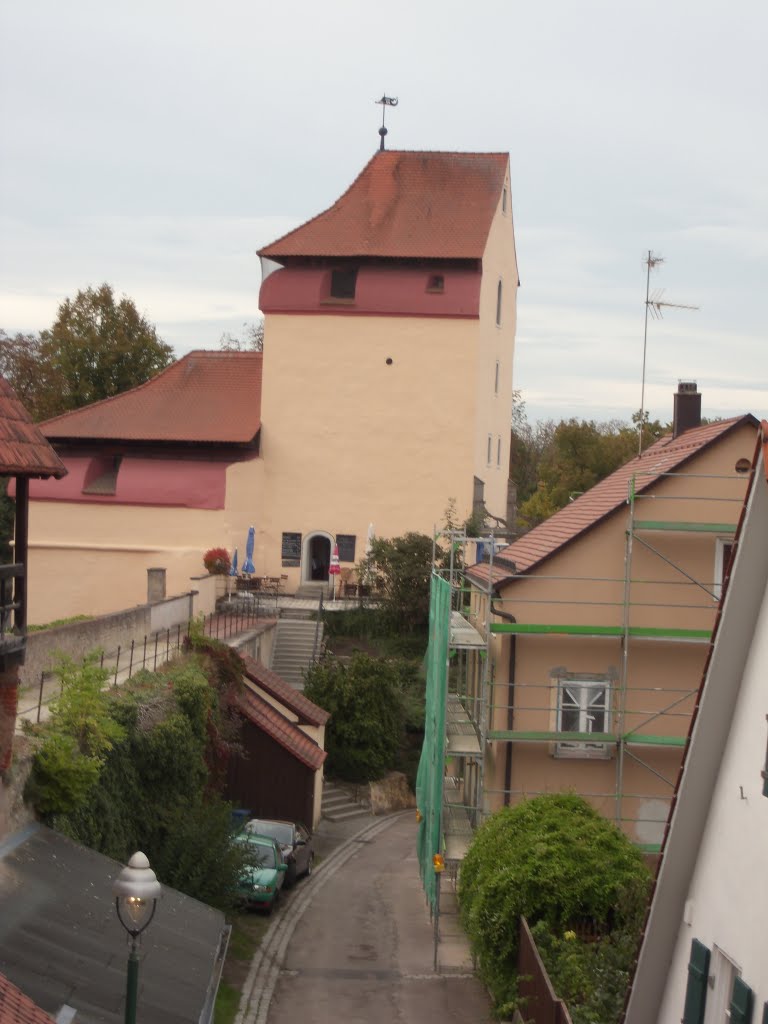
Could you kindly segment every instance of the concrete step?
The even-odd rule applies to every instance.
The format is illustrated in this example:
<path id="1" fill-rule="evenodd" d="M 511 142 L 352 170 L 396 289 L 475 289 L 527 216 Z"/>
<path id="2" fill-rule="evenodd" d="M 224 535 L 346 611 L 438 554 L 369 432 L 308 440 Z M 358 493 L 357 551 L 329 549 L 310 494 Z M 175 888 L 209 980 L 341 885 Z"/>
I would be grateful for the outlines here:
<path id="1" fill-rule="evenodd" d="M 322 816 L 328 820 L 337 822 L 370 815 L 370 809 L 368 805 L 355 799 L 354 789 L 328 781 L 323 781 Z"/>

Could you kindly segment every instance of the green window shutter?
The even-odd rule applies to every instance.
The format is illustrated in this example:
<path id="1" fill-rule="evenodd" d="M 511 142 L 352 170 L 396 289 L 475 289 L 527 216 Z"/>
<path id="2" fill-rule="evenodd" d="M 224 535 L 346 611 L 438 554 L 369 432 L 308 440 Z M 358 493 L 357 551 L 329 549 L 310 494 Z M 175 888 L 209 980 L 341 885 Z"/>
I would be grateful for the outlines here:
<path id="1" fill-rule="evenodd" d="M 752 1019 L 753 1007 L 753 992 L 750 987 L 743 982 L 741 978 L 735 977 L 729 1009 L 731 1024 L 750 1024 Z"/>
<path id="2" fill-rule="evenodd" d="M 710 950 L 696 939 L 692 939 L 688 969 L 688 978 L 682 1024 L 702 1024 L 703 1020 L 706 1001 L 708 974 L 710 958 Z"/>

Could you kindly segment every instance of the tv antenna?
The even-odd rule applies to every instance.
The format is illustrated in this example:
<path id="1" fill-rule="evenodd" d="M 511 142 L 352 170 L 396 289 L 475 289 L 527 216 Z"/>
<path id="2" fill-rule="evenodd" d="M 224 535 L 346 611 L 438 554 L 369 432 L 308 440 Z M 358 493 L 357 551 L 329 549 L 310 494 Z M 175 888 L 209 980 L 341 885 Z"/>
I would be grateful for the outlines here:
<path id="1" fill-rule="evenodd" d="M 647 268 L 643 351 L 641 399 L 638 429 L 639 437 L 638 455 L 642 453 L 643 439 L 643 429 L 645 413 L 645 388 L 648 320 L 650 314 L 655 319 L 663 319 L 663 310 L 667 308 L 679 308 L 693 310 L 697 310 L 701 307 L 691 305 L 669 302 L 663 299 L 665 289 L 657 289 L 650 293 L 650 273 L 666 260 L 663 257 L 649 250 L 644 261 Z"/>
<path id="2" fill-rule="evenodd" d="M 394 107 L 398 105 L 399 100 L 395 97 L 390 97 L 384 94 L 380 99 L 374 102 L 379 105 L 382 105 L 382 124 L 378 131 L 380 138 L 380 151 L 384 151 L 385 147 L 385 138 L 387 134 L 387 129 L 385 126 L 385 116 L 387 107 Z"/>

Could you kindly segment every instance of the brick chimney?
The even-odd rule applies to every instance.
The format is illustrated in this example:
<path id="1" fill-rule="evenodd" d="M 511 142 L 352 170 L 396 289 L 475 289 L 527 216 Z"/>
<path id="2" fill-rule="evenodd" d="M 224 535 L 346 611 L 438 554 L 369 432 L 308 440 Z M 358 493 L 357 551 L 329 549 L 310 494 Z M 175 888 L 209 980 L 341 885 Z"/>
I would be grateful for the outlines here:
<path id="1" fill-rule="evenodd" d="M 683 432 L 701 425 L 701 395 L 698 391 L 696 381 L 678 381 L 678 391 L 674 396 L 673 437 L 677 438 Z"/>

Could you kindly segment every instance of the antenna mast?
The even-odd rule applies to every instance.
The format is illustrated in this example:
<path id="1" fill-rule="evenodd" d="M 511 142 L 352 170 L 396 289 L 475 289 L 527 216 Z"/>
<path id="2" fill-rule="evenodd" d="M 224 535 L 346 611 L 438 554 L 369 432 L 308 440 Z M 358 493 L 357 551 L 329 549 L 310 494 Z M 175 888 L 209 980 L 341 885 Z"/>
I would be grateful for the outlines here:
<path id="1" fill-rule="evenodd" d="M 664 257 L 654 254 L 650 249 L 644 261 L 647 268 L 643 351 L 641 397 L 640 411 L 638 428 L 639 440 L 638 454 L 642 454 L 643 440 L 643 429 L 645 413 L 645 390 L 647 343 L 647 333 L 649 312 L 654 319 L 663 319 L 663 308 L 679 308 L 697 310 L 701 307 L 663 301 L 664 289 L 656 289 L 652 295 L 650 291 L 650 272 L 665 261 Z"/>

